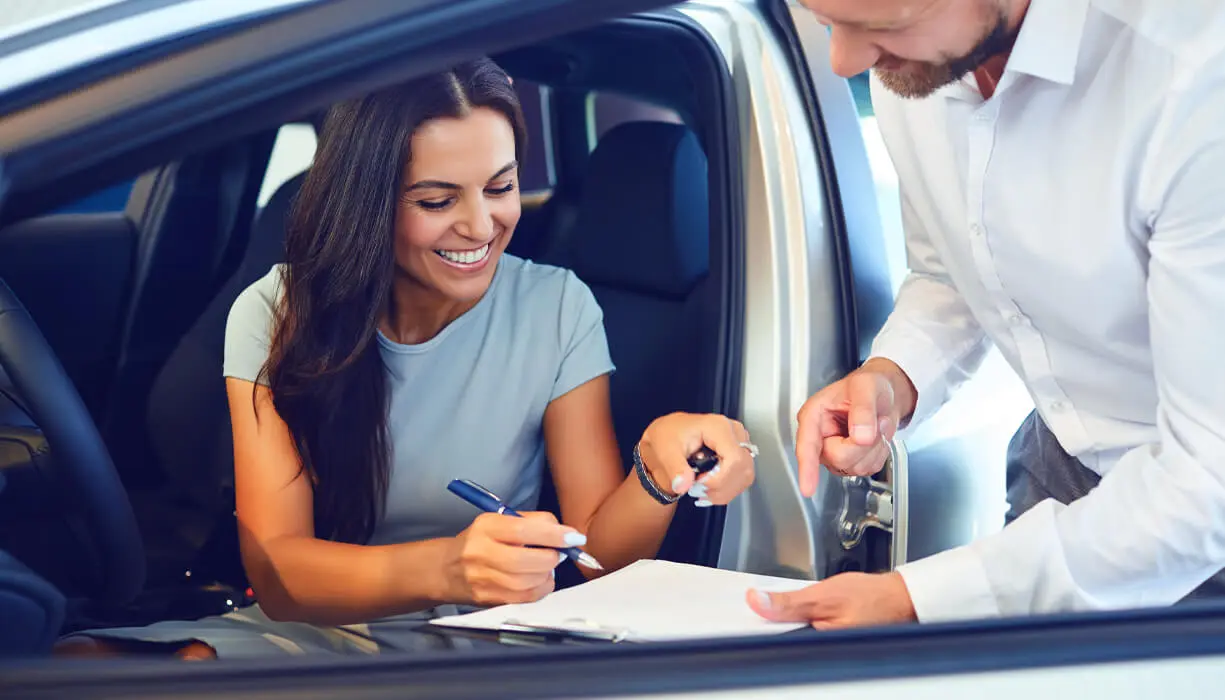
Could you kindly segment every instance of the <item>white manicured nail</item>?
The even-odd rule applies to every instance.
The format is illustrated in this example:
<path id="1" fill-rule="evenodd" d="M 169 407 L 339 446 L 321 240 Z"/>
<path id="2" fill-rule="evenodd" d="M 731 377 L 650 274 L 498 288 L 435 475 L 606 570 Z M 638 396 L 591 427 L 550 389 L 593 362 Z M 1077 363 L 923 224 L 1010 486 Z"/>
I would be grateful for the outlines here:
<path id="1" fill-rule="evenodd" d="M 564 537 L 564 543 L 568 546 L 574 547 L 575 546 L 584 546 L 587 542 L 587 538 L 584 534 L 577 532 L 567 532 Z"/>
<path id="2" fill-rule="evenodd" d="M 707 494 L 707 487 L 701 483 L 696 483 L 688 490 L 688 495 L 694 498 L 704 498 Z"/>
<path id="3" fill-rule="evenodd" d="M 758 590 L 754 590 L 753 594 L 758 604 L 764 609 L 770 609 L 772 606 L 770 596 L 765 592 Z"/>
<path id="4" fill-rule="evenodd" d="M 673 493 L 678 492 L 683 484 L 684 480 L 682 476 L 678 475 L 672 481 L 671 486 Z"/>
<path id="5" fill-rule="evenodd" d="M 714 504 L 710 501 L 705 499 L 701 499 L 696 501 L 695 506 L 698 507 L 703 508 L 712 506 Z"/>

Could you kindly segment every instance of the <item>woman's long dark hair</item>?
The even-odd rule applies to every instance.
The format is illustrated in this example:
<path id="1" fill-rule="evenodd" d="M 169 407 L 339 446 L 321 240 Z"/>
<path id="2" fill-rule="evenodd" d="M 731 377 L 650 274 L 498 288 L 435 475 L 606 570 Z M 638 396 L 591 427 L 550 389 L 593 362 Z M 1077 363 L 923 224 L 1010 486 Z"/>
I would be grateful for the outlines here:
<path id="1" fill-rule="evenodd" d="M 505 115 L 514 129 L 518 158 L 524 157 L 526 135 L 519 101 L 505 73 L 489 59 L 479 59 L 442 73 L 418 79 L 335 105 L 325 117 L 313 162 L 288 218 L 282 301 L 277 313 L 265 372 L 276 410 L 288 426 L 305 474 L 313 481 L 315 536 L 340 542 L 367 543 L 384 509 L 389 479 L 388 391 L 376 334 L 382 315 L 387 311 L 395 267 L 392 239 L 413 132 L 430 119 L 463 117 L 476 108 L 491 108 Z"/>

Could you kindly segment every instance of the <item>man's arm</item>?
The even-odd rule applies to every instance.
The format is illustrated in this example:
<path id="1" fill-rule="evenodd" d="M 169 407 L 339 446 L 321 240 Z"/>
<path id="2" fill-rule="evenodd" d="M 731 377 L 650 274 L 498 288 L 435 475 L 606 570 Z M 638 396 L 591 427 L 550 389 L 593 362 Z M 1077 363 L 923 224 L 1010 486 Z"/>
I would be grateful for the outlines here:
<path id="1" fill-rule="evenodd" d="M 873 342 L 870 358 L 886 358 L 898 366 L 910 381 L 917 398 L 912 413 L 902 416 L 904 425 L 908 422 L 916 424 L 930 416 L 947 401 L 955 389 L 975 372 L 989 347 L 986 337 L 960 293 L 956 290 L 930 237 L 924 229 L 903 190 L 902 197 L 902 214 L 910 272 L 899 290 L 893 311 Z"/>
<path id="2" fill-rule="evenodd" d="M 1152 236 L 1149 242 L 1149 322 L 1158 400 L 1155 417 L 1159 439 L 1128 452 L 1090 494 L 1065 507 L 1051 500 L 1041 503 L 999 533 L 967 546 L 901 568 L 920 620 L 1163 605 L 1175 602 L 1225 566 L 1225 329 L 1225 201 L 1218 188 L 1225 161 L 1225 99 L 1206 106 L 1202 97 L 1214 93 L 1196 88 L 1202 106 L 1194 106 L 1163 133 L 1172 134 L 1150 160 L 1142 190 L 1148 198 Z"/>
<path id="3" fill-rule="evenodd" d="M 891 315 L 873 342 L 869 357 L 888 359 L 901 369 L 918 395 L 913 411 L 903 415 L 903 423 L 917 424 L 931 415 L 948 400 L 954 390 L 975 372 L 989 347 L 986 337 L 967 304 L 952 282 L 938 247 L 922 222 L 906 183 L 900 184 L 901 215 L 910 272 L 900 288 Z M 895 163 L 907 157 L 904 142 L 913 136 L 907 132 L 906 101 L 889 92 L 873 74 L 871 81 L 874 108 L 887 150 Z"/>

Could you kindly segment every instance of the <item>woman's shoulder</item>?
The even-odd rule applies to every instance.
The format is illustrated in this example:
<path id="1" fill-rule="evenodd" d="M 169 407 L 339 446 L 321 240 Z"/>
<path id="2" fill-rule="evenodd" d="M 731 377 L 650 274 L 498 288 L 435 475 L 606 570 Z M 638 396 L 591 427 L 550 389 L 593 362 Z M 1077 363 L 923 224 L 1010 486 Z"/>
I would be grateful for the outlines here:
<path id="1" fill-rule="evenodd" d="M 511 256 L 504 256 L 504 262 L 508 263 L 503 273 L 501 292 L 506 303 L 500 304 L 503 310 L 499 312 L 511 318 L 518 332 L 555 338 L 563 352 L 579 338 L 586 336 L 593 327 L 602 326 L 603 312 L 590 288 L 571 270 L 561 267 L 538 263 Z"/>
<path id="2" fill-rule="evenodd" d="M 566 268 L 532 261 L 504 253 L 501 260 L 504 292 L 516 307 L 557 309 L 560 305 L 577 300 L 585 303 L 591 295 L 589 288 L 570 270 Z"/>
<path id="3" fill-rule="evenodd" d="M 250 284 L 236 297 L 229 314 L 232 323 L 236 319 L 255 319 L 266 320 L 271 318 L 280 300 L 282 293 L 282 272 L 283 264 L 278 264 L 271 267 L 269 271 L 261 277 Z"/>
<path id="4" fill-rule="evenodd" d="M 281 265 L 275 265 L 267 273 L 244 289 L 236 298 L 229 311 L 225 332 L 223 373 L 227 376 L 254 382 L 258 380 L 260 371 L 268 356 L 275 313 L 282 292 Z"/>

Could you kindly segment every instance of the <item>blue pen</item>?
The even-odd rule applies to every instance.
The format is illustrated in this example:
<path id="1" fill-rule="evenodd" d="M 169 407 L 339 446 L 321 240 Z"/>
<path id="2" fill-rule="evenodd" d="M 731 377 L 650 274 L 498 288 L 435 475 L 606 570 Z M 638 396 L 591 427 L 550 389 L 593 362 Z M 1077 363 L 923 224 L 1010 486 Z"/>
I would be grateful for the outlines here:
<path id="1" fill-rule="evenodd" d="M 461 498 L 483 511 L 497 513 L 517 517 L 523 516 L 502 502 L 498 497 L 486 489 L 468 479 L 455 479 L 450 482 L 447 489 Z M 562 553 L 572 560 L 590 569 L 603 570 L 602 565 L 592 556 L 576 547 L 553 548 Z"/>

